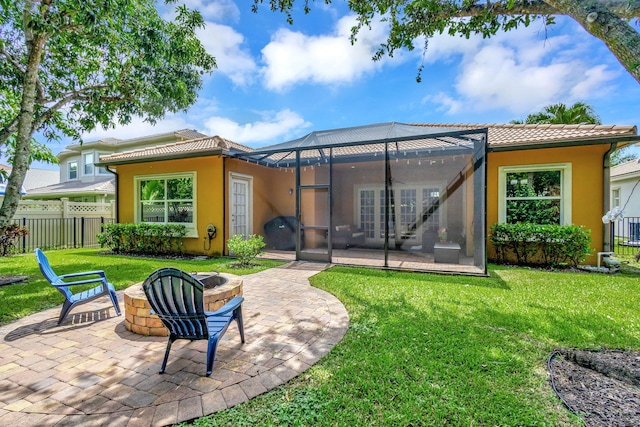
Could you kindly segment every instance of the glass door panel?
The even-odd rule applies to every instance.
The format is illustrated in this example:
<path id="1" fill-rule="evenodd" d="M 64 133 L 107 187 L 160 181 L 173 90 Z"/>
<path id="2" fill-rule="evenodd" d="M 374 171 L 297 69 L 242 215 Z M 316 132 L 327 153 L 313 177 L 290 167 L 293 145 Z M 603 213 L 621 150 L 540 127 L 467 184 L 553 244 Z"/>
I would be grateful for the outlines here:
<path id="1" fill-rule="evenodd" d="M 298 259 L 313 261 L 330 262 L 330 254 L 328 242 L 329 237 L 330 213 L 330 193 L 328 184 L 323 186 L 299 187 L 300 227 L 300 238 L 298 255 Z"/>

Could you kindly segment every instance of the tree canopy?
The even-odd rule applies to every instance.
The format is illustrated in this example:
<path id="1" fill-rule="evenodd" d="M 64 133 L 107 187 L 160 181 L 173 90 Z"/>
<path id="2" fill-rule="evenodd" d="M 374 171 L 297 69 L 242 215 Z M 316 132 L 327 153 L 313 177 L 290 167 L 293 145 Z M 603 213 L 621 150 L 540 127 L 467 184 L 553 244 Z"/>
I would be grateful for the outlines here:
<path id="1" fill-rule="evenodd" d="M 348 0 L 349 8 L 358 15 L 358 23 L 352 32 L 352 40 L 356 40 L 359 29 L 370 25 L 378 17 L 389 23 L 390 29 L 387 40 L 375 54 L 374 59 L 379 59 L 385 55 L 393 55 L 394 51 L 401 48 L 414 49 L 414 42 L 421 36 L 432 37 L 438 34 L 458 35 L 469 38 L 473 34 L 479 34 L 486 38 L 494 35 L 499 31 L 508 31 L 528 25 L 537 20 L 542 20 L 547 24 L 554 24 L 554 16 L 567 16 L 579 23 L 587 32 L 602 40 L 630 74 L 640 83 L 640 35 L 632 25 L 640 16 L 640 0 L 427 0 Z M 260 4 L 267 3 L 272 10 L 287 13 L 287 18 L 290 23 L 295 0 L 254 0 L 253 10 L 257 11 Z M 310 11 L 309 0 L 304 0 L 304 12 Z M 326 4 L 332 0 L 324 0 Z"/>
<path id="2" fill-rule="evenodd" d="M 202 83 L 202 74 L 211 72 L 216 66 L 214 58 L 206 52 L 194 32 L 205 24 L 200 13 L 178 5 L 175 19 L 169 22 L 161 17 L 153 0 L 0 0 L 0 150 L 13 152 L 12 170 L 0 212 L 0 225 L 6 224 L 14 214 L 19 198 L 19 190 L 33 155 L 32 137 L 37 131 L 50 140 L 66 136 L 79 140 L 81 134 L 100 126 L 107 128 L 128 123 L 135 117 L 142 117 L 153 123 L 169 112 L 184 111 L 195 102 Z"/>
<path id="3" fill-rule="evenodd" d="M 559 103 L 546 106 L 539 112 L 529 114 L 523 122 L 528 124 L 601 124 L 601 121 L 592 106 L 583 102 L 577 102 L 572 105 L 568 106 L 563 103 Z M 510 123 L 523 123 L 520 121 L 514 120 Z"/>
<path id="4" fill-rule="evenodd" d="M 541 111 L 529 114 L 524 121 L 516 120 L 512 120 L 511 123 L 516 124 L 592 124 L 601 125 L 600 119 L 591 105 L 581 102 L 577 102 L 568 107 L 562 103 L 554 104 L 544 107 Z M 625 147 L 616 149 L 610 156 L 610 165 L 614 166 L 637 158 L 632 146 Z"/>

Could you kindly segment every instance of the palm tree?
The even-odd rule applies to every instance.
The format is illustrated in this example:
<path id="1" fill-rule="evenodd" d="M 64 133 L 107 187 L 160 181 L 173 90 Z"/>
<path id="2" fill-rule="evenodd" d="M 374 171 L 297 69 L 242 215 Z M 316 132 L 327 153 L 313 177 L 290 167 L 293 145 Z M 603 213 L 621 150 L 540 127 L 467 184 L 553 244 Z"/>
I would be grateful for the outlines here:
<path id="1" fill-rule="evenodd" d="M 563 103 L 554 104 L 544 107 L 542 111 L 535 113 L 529 114 L 524 121 L 525 124 L 594 124 L 598 125 L 602 122 L 591 105 L 581 102 L 577 102 L 568 107 Z M 521 124 L 524 122 L 515 120 L 510 123 Z"/>

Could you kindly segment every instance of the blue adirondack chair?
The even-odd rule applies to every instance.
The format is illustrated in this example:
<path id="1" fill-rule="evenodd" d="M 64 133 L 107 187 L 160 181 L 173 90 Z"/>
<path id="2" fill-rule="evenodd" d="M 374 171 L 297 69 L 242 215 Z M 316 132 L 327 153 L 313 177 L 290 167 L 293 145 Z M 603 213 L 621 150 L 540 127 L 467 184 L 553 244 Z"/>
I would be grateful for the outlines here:
<path id="1" fill-rule="evenodd" d="M 170 267 L 156 270 L 143 282 L 143 289 L 152 308 L 152 314 L 158 315 L 165 326 L 169 331 L 169 337 L 160 373 L 164 373 L 172 344 L 176 339 L 201 340 L 208 340 L 206 372 L 207 377 L 212 373 L 218 341 L 226 331 L 231 322 L 235 320 L 238 326 L 241 342 L 245 342 L 241 305 L 245 298 L 240 297 L 234 297 L 221 308 L 213 312 L 204 311 L 203 290 L 204 285 L 190 274 L 179 269 Z"/>
<path id="2" fill-rule="evenodd" d="M 58 321 L 58 325 L 62 323 L 73 307 L 93 300 L 103 296 L 109 296 L 114 307 L 117 315 L 121 315 L 116 293 L 114 286 L 107 281 L 104 271 L 93 271 L 76 273 L 61 275 L 57 275 L 52 268 L 47 258 L 41 249 L 37 248 L 35 252 L 40 270 L 44 276 L 65 298 L 61 313 Z M 91 284 L 93 283 L 100 283 L 99 285 L 87 290 L 75 293 L 72 292 L 71 287 Z M 68 278 L 77 279 L 85 277 L 81 280 L 66 281 Z M 91 278 L 86 277 L 95 276 Z"/>

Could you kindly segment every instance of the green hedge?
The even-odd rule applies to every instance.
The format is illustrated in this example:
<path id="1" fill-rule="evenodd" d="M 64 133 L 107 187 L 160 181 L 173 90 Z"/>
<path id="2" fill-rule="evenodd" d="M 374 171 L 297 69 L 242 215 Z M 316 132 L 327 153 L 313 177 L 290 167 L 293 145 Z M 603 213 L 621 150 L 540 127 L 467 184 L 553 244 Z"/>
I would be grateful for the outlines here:
<path id="1" fill-rule="evenodd" d="M 491 226 L 490 235 L 490 241 L 495 249 L 496 257 L 495 261 L 499 263 L 507 263 L 515 261 L 520 265 L 533 265 L 556 266 L 571 265 L 576 266 L 583 262 L 592 252 L 590 245 L 591 241 L 590 231 L 578 226 L 542 225 L 527 223 L 519 223 L 515 224 L 495 224 Z"/>
<path id="2" fill-rule="evenodd" d="M 183 245 L 182 238 L 186 236 L 186 228 L 184 225 L 141 223 L 139 224 L 108 224 L 104 226 L 103 233 L 97 234 L 98 241 L 102 247 L 109 247 L 113 253 L 124 253 L 158 255 L 177 254 L 181 254 Z"/>

